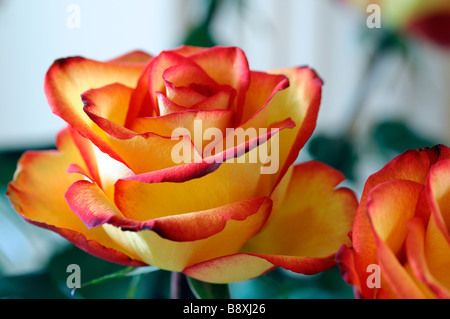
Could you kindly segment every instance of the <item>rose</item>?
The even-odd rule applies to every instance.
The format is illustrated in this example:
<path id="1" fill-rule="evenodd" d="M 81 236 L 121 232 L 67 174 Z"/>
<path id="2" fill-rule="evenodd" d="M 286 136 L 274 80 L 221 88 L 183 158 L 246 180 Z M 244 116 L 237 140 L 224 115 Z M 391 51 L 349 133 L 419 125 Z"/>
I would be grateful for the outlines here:
<path id="1" fill-rule="evenodd" d="M 305 67 L 283 69 L 269 73 L 250 70 L 244 53 L 239 48 L 225 47 L 202 48 L 183 46 L 154 57 L 139 51 L 105 62 L 76 57 L 57 60 L 48 71 L 45 80 L 45 92 L 52 111 L 68 123 L 68 127 L 60 132 L 57 139 L 57 150 L 26 152 L 20 160 L 14 180 L 9 184 L 7 193 L 16 210 L 28 222 L 55 231 L 85 251 L 109 261 L 132 266 L 153 265 L 166 270 L 181 272 L 204 281 L 226 283 L 256 277 L 278 266 L 300 273 L 313 274 L 335 266 L 334 254 L 341 245 L 349 242 L 346 235 L 351 227 L 357 204 L 355 196 L 347 188 L 334 189 L 344 178 L 342 174 L 321 163 L 313 161 L 293 166 L 298 153 L 313 131 L 321 98 L 322 82 L 313 70 Z M 231 148 L 215 149 L 204 159 L 202 150 L 209 145 L 209 141 L 192 142 L 195 121 L 201 121 L 203 133 L 208 129 L 246 128 L 267 129 L 255 138 L 247 138 Z M 278 169 L 269 175 L 260 173 L 266 160 L 250 161 L 251 155 L 261 150 L 270 151 L 272 146 L 278 150 L 276 158 Z M 180 144 L 191 152 L 192 157 L 181 163 L 174 163 L 173 152 Z M 189 136 L 172 135 L 179 127 L 187 130 Z M 279 144 L 268 143 L 276 138 Z"/>
<path id="2" fill-rule="evenodd" d="M 369 177 L 365 185 L 351 235 L 353 248 L 343 246 L 337 255 L 343 276 L 349 284 L 353 285 L 356 296 L 363 298 L 450 298 L 450 239 L 449 235 L 450 193 L 450 149 L 442 144 L 429 149 L 407 151 L 394 159 L 378 172 Z M 380 275 L 379 280 L 375 277 Z"/>
<path id="3" fill-rule="evenodd" d="M 344 0 L 351 2 L 365 11 L 370 4 L 378 4 L 381 10 L 382 27 L 386 26 L 387 28 L 425 40 L 446 47 L 450 47 L 450 2 L 446 0 L 400 0 L 396 1 L 388 0 Z"/>
<path id="4" fill-rule="evenodd" d="M 429 149 L 407 151 L 394 159 L 378 172 L 369 177 L 364 188 L 352 232 L 352 249 L 344 245 L 337 256 L 343 276 L 349 284 L 354 286 L 355 296 L 362 298 L 399 298 L 403 299 L 418 298 L 450 298 L 450 181 L 450 149 L 442 144 Z"/>

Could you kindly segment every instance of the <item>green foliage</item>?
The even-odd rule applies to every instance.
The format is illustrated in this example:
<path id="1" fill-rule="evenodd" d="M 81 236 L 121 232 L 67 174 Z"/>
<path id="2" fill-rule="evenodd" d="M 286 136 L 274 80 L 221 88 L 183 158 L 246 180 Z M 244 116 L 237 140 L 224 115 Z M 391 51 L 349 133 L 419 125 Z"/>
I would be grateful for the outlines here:
<path id="1" fill-rule="evenodd" d="M 21 156 L 26 150 L 19 150 L 4 151 L 0 153 L 0 185 L 5 185 L 10 182 L 13 178 L 14 173 L 17 167 L 17 163 Z M 33 147 L 33 150 L 42 150 L 55 149 L 55 145 L 48 145 L 50 146 L 38 147 Z"/>
<path id="2" fill-rule="evenodd" d="M 14 172 L 17 166 L 17 162 L 20 157 L 22 153 L 21 151 L 16 151 L 14 152 L 6 152 L 0 153 L 0 161 L 1 165 L 0 174 L 0 184 L 5 184 L 5 185 L 10 181 L 12 180 Z"/>
<path id="3" fill-rule="evenodd" d="M 15 276 L 8 276 L 0 277 L 0 298 L 19 299 L 56 299 L 67 298 L 52 282 L 50 274 L 46 271 Z"/>
<path id="4" fill-rule="evenodd" d="M 318 135 L 312 137 L 308 145 L 310 154 L 316 159 L 331 166 L 332 167 L 340 171 L 345 175 L 347 179 L 352 180 L 355 178 L 354 167 L 357 160 L 357 155 L 352 141 L 344 137 L 339 137 L 341 136 L 334 137 L 323 135 Z"/>
<path id="5" fill-rule="evenodd" d="M 64 299 L 68 298 L 107 299 L 123 299 L 127 298 L 144 299 L 169 299 L 170 276 L 169 272 L 147 267 L 132 269 L 111 263 L 92 256 L 73 246 L 69 246 L 66 250 L 55 255 L 46 267 L 40 272 L 18 276 L 8 276 L 0 277 L 0 298 L 29 299 Z M 68 287 L 66 282 L 69 274 L 66 267 L 71 264 L 80 265 L 82 286 L 72 296 L 72 289 Z"/>
<path id="6" fill-rule="evenodd" d="M 188 282 L 189 286 L 197 299 L 231 299 L 229 287 L 227 284 L 212 284 L 203 282 L 190 277 L 187 277 Z"/>
<path id="7" fill-rule="evenodd" d="M 408 124 L 400 120 L 383 121 L 376 124 L 373 131 L 373 138 L 376 144 L 383 153 L 390 151 L 397 153 L 400 153 L 409 149 L 414 149 L 434 146 L 438 143 L 430 138 L 423 136 L 410 127 Z"/>
<path id="8" fill-rule="evenodd" d="M 241 299 L 353 299 L 354 297 L 351 287 L 346 284 L 340 275 L 339 270 L 336 266 L 335 268 L 315 275 L 305 275 L 297 274 L 287 271 L 281 269 L 277 269 L 264 275 L 251 280 L 230 284 L 230 289 L 232 298 Z"/>
<path id="9" fill-rule="evenodd" d="M 211 24 L 216 13 L 222 1 L 223 0 L 207 0 L 204 5 L 208 7 L 205 15 L 202 20 L 193 26 L 188 32 L 185 39 L 183 41 L 184 44 L 187 45 L 203 47 L 211 47 L 217 44 L 213 37 L 211 33 Z"/>
<path id="10" fill-rule="evenodd" d="M 134 268 L 126 267 L 110 263 L 92 256 L 71 245 L 68 248 L 54 256 L 45 269 L 39 272 L 17 276 L 8 276 L 0 277 L 0 298 L 27 299 L 65 299 L 69 298 L 84 299 L 124 299 L 128 298 L 143 299 L 170 299 L 170 272 L 158 270 L 153 267 Z M 353 298 L 352 290 L 341 278 L 338 269 L 335 268 L 313 276 L 300 275 L 278 269 L 251 280 L 229 284 L 210 284 L 187 277 L 188 286 L 194 295 L 187 295 L 183 298 L 214 299 L 228 299 L 232 298 L 245 299 L 251 298 L 264 299 L 278 299 L 282 298 L 297 299 L 342 299 Z M 76 264 L 80 266 L 82 286 L 72 294 L 72 289 L 67 287 L 66 280 L 70 274 L 66 271 L 69 264 Z"/>

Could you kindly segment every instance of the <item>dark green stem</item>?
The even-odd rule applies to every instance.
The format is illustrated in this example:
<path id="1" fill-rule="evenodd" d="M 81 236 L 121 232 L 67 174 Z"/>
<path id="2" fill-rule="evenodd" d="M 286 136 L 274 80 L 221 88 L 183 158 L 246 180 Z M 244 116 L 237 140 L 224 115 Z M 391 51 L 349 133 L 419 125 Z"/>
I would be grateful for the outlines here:
<path id="1" fill-rule="evenodd" d="M 181 273 L 177 272 L 173 272 L 171 273 L 170 294 L 170 298 L 173 299 L 189 299 L 194 297 L 190 289 L 185 275 Z"/>

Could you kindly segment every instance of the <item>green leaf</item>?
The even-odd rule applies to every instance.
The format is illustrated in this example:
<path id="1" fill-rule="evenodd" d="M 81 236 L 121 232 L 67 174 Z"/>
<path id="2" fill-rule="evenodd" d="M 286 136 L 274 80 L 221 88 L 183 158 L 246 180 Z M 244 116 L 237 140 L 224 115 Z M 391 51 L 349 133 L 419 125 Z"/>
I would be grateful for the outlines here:
<path id="1" fill-rule="evenodd" d="M 399 153 L 409 149 L 414 149 L 434 146 L 437 142 L 422 135 L 414 130 L 401 120 L 396 121 L 392 120 L 393 121 L 388 121 L 377 124 L 374 130 L 373 135 L 374 140 L 383 151 L 390 150 Z"/>
<path id="2" fill-rule="evenodd" d="M 299 274 L 279 268 L 263 275 L 249 280 L 239 282 L 231 283 L 230 288 L 233 298 L 238 299 L 354 299 L 352 287 L 343 280 L 338 266 L 331 269 L 314 275 L 307 275 Z"/>
<path id="3" fill-rule="evenodd" d="M 44 272 L 38 272 L 29 274 L 5 276 L 0 277 L 0 298 L 17 299 L 63 299 L 67 298 L 52 282 L 48 273 Z"/>
<path id="4" fill-rule="evenodd" d="M 344 137 L 336 136 L 315 135 L 310 141 L 308 146 L 310 154 L 316 159 L 327 164 L 343 173 L 347 179 L 352 180 L 354 179 L 354 167 L 357 160 L 357 155 L 351 140 Z"/>
<path id="5" fill-rule="evenodd" d="M 193 27 L 190 30 L 183 41 L 184 44 L 187 45 L 203 47 L 211 47 L 216 45 L 216 42 L 213 37 L 211 33 L 211 25 L 214 18 L 223 0 L 207 0 L 203 2 L 207 8 L 206 13 L 202 20 Z"/>
<path id="6" fill-rule="evenodd" d="M 148 266 L 146 267 L 138 267 L 140 268 L 128 267 L 126 268 L 110 274 L 103 276 L 82 284 L 80 288 L 82 288 L 91 285 L 97 284 L 113 279 L 121 278 L 125 277 L 138 276 L 159 270 L 159 268 L 152 266 Z M 76 288 L 71 291 L 72 296 L 75 294 Z"/>
<path id="7" fill-rule="evenodd" d="M 204 24 L 203 24 L 193 29 L 192 29 L 187 37 L 183 42 L 186 45 L 204 47 L 211 47 L 216 45 L 216 44 L 211 34 L 208 26 Z"/>
<path id="8" fill-rule="evenodd" d="M 187 277 L 188 284 L 197 299 L 231 299 L 229 287 L 227 284 L 213 284 L 200 281 L 190 277 Z"/>

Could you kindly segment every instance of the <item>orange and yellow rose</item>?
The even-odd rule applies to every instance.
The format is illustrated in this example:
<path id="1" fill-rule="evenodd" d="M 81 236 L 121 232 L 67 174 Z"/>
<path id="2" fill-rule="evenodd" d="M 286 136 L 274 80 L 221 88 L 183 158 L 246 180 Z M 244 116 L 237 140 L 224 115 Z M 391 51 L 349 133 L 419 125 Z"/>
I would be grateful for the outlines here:
<path id="1" fill-rule="evenodd" d="M 369 4 L 378 4 L 381 10 L 382 27 L 386 27 L 396 31 L 416 37 L 446 47 L 450 47 L 450 2 L 447 0 L 356 0 L 345 0 L 359 7 L 365 12 Z"/>
<path id="2" fill-rule="evenodd" d="M 45 91 L 51 110 L 69 124 L 57 136 L 57 150 L 26 152 L 20 160 L 14 179 L 9 185 L 7 194 L 18 213 L 28 222 L 55 231 L 83 250 L 109 261 L 131 266 L 152 265 L 209 282 L 225 283 L 249 279 L 278 267 L 305 274 L 313 274 L 335 266 L 334 254 L 348 239 L 357 205 L 355 195 L 346 188 L 335 189 L 345 176 L 331 168 L 316 161 L 293 165 L 300 150 L 314 130 L 321 98 L 322 81 L 312 69 L 306 67 L 290 68 L 268 72 L 251 71 L 243 50 L 232 47 L 204 48 L 184 46 L 152 56 L 139 50 L 106 62 L 77 57 L 59 59 L 50 67 L 45 79 Z M 225 132 L 227 128 L 263 129 L 267 132 L 251 140 L 247 139 L 229 149 L 210 153 L 217 160 L 211 161 L 201 156 L 206 143 L 192 141 L 195 121 L 201 121 L 203 133 L 210 127 Z M 261 174 L 262 161 L 235 161 L 237 155 L 246 159 L 263 148 L 270 149 L 269 142 L 277 136 L 278 170 L 272 174 Z M 175 163 L 171 152 L 180 142 L 197 160 Z M 172 136 L 177 127 L 187 130 L 189 136 Z"/>
<path id="3" fill-rule="evenodd" d="M 337 256 L 344 279 L 354 287 L 355 295 L 360 298 L 398 298 L 403 299 L 450 298 L 450 149 L 442 144 L 429 149 L 407 151 L 394 159 L 378 172 L 369 177 L 365 185 L 351 235 L 353 248 L 343 246 Z M 374 275 L 379 275 L 378 284 L 376 284 L 377 279 Z"/>

